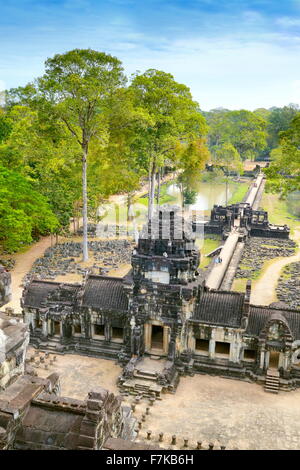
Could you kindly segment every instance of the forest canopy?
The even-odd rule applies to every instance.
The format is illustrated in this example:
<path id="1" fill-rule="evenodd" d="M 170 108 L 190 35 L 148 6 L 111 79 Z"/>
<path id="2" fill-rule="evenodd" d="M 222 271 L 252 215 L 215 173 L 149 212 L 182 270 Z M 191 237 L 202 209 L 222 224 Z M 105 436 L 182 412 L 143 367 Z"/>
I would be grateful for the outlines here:
<path id="1" fill-rule="evenodd" d="M 189 194 L 205 165 L 209 161 L 221 166 L 223 170 L 243 172 L 243 160 L 271 160 L 270 168 L 266 172 L 270 181 L 270 187 L 284 195 L 300 187 L 299 166 L 300 111 L 296 105 L 268 109 L 260 108 L 254 111 L 218 109 L 203 112 L 186 85 L 178 83 L 172 75 L 167 72 L 151 69 L 143 73 L 138 72 L 128 80 L 118 59 L 107 54 L 87 49 L 76 49 L 63 54 L 58 54 L 45 62 L 45 74 L 26 86 L 6 91 L 0 109 L 0 250 L 14 251 L 45 234 L 69 230 L 71 217 L 79 218 L 86 204 L 89 217 L 94 216 L 98 206 L 112 194 L 121 193 L 131 195 L 148 179 L 151 188 L 149 208 L 153 204 L 155 183 L 166 168 L 180 169 L 180 183 L 184 192 Z M 82 191 L 84 171 L 86 174 L 87 192 Z M 84 170 L 84 158 L 87 164 Z"/>

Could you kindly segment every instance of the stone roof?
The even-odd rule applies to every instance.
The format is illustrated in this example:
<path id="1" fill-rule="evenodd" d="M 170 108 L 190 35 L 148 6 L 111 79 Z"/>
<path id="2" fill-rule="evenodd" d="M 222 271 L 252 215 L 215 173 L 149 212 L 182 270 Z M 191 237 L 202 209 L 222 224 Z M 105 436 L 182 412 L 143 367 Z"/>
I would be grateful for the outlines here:
<path id="1" fill-rule="evenodd" d="M 123 287 L 123 282 L 122 278 L 111 277 L 92 275 L 90 275 L 87 280 L 85 286 L 82 301 L 82 306 L 86 307 L 90 307 L 98 309 L 107 309 L 127 312 L 128 308 L 128 300 Z"/>
<path id="2" fill-rule="evenodd" d="M 28 410 L 16 435 L 15 448 L 20 449 L 42 450 L 66 449 L 76 449 L 78 442 L 80 432 L 80 428 L 84 415 L 75 413 L 68 409 L 64 410 L 58 409 L 49 409 L 46 407 L 31 405 Z"/>
<path id="3" fill-rule="evenodd" d="M 23 305 L 24 307 L 39 308 L 43 305 L 40 305 L 47 299 L 48 295 L 59 287 L 59 282 L 52 282 L 36 280 L 33 280 L 29 285 L 24 291 L 24 295 L 22 299 Z"/>
<path id="4" fill-rule="evenodd" d="M 251 305 L 250 308 L 248 325 L 246 330 L 246 334 L 255 336 L 259 336 L 261 331 L 269 320 L 273 318 L 282 317 L 285 319 L 288 325 L 295 340 L 300 338 L 300 311 L 289 309 L 284 310 L 280 310 L 277 308 L 273 308 L 261 306 L 257 306 Z"/>
<path id="5" fill-rule="evenodd" d="M 0 313 L 0 364 L 4 359 L 4 355 L 18 347 L 23 343 L 29 339 L 29 333 L 27 325 L 12 318 L 8 317 L 4 314 Z"/>
<path id="6" fill-rule="evenodd" d="M 56 303 L 61 302 L 69 304 L 74 304 L 76 301 L 76 296 L 78 289 L 79 291 L 80 286 L 76 284 L 69 284 L 49 281 L 33 280 L 24 291 L 24 294 L 22 300 L 22 306 L 32 308 L 42 308 L 45 301 L 54 302 Z"/>
<path id="7" fill-rule="evenodd" d="M 201 292 L 200 298 L 196 305 L 194 314 L 191 320 L 196 320 L 204 323 L 232 327 L 240 327 L 243 313 L 244 297 L 245 297 L 244 293 L 240 293 L 228 291 L 223 291 L 212 290 L 208 291 Z"/>

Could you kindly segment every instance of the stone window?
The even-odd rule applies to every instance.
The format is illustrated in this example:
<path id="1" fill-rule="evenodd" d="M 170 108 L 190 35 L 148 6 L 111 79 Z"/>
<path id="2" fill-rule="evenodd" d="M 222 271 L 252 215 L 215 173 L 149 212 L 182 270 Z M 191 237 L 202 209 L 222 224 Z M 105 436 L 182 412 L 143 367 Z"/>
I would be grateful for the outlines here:
<path id="1" fill-rule="evenodd" d="M 208 353 L 209 349 L 209 342 L 208 340 L 196 338 L 195 343 L 195 352 L 198 353 L 202 354 L 204 353 Z"/>
<path id="2" fill-rule="evenodd" d="M 81 324 L 78 323 L 74 325 L 74 334 L 77 335 L 81 335 L 82 331 Z"/>
<path id="3" fill-rule="evenodd" d="M 117 327 L 112 327 L 112 341 L 117 342 L 123 342 L 123 328 Z"/>
<path id="4" fill-rule="evenodd" d="M 37 328 L 41 329 L 42 327 L 42 322 L 38 316 L 36 319 L 36 328 Z"/>
<path id="5" fill-rule="evenodd" d="M 105 337 L 104 325 L 100 325 L 94 324 L 93 327 L 93 331 L 94 335 L 93 336 L 97 337 L 101 337 L 101 339 L 104 339 Z"/>
<path id="6" fill-rule="evenodd" d="M 245 349 L 244 352 L 244 360 L 247 361 L 255 361 L 256 357 L 256 351 L 253 349 Z"/>
<path id="7" fill-rule="evenodd" d="M 228 356 L 230 352 L 230 343 L 226 342 L 216 342 L 215 345 L 215 353 L 221 356 Z"/>

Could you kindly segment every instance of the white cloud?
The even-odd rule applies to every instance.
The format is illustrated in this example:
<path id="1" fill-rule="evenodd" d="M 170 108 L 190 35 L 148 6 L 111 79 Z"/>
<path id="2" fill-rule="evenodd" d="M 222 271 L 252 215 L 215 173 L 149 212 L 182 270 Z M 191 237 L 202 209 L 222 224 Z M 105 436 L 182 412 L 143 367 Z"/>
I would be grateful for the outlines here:
<path id="1" fill-rule="evenodd" d="M 286 17 L 281 17 L 276 20 L 276 24 L 277 24 L 284 27 L 295 27 L 300 26 L 300 18 Z"/>

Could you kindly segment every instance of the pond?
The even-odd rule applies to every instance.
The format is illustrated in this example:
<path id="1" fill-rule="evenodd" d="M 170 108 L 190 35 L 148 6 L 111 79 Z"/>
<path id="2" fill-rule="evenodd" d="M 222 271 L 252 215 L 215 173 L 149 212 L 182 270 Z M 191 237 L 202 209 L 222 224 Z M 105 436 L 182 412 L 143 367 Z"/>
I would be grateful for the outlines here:
<path id="1" fill-rule="evenodd" d="M 226 187 L 225 183 L 214 183 L 200 182 L 196 188 L 197 194 L 195 203 L 188 207 L 192 210 L 204 211 L 208 215 L 214 204 L 221 205 L 226 205 Z M 176 202 L 173 203 L 181 204 L 181 193 L 178 186 L 174 183 L 169 185 L 166 193 L 176 198 Z M 228 186 L 227 197 L 229 202 L 235 191 L 237 185 L 230 183 Z"/>
<path id="2" fill-rule="evenodd" d="M 186 207 L 186 212 L 193 210 L 197 210 L 199 215 L 208 217 L 214 204 L 225 205 L 226 201 L 226 183 L 213 182 L 199 182 L 197 189 L 197 194 L 195 203 Z M 122 203 L 117 206 L 116 204 L 105 204 L 99 208 L 98 214 L 105 215 L 100 224 L 113 224 L 115 223 L 126 226 L 127 222 L 127 209 L 126 196 L 124 196 Z M 130 212 L 133 217 L 130 223 L 139 229 L 146 222 L 147 214 L 147 204 L 148 206 L 147 194 L 137 200 L 131 208 Z M 162 186 L 161 191 L 161 204 L 166 203 L 173 205 L 173 204 L 181 206 L 182 202 L 181 193 L 178 185 L 174 182 L 170 182 Z M 228 203 L 237 202 L 233 199 L 241 200 L 246 192 L 248 187 L 248 183 L 238 183 L 230 181 L 228 185 L 227 195 Z"/>

